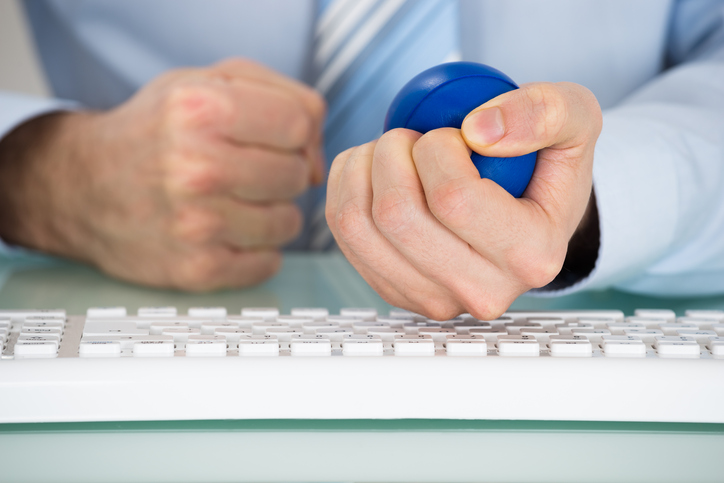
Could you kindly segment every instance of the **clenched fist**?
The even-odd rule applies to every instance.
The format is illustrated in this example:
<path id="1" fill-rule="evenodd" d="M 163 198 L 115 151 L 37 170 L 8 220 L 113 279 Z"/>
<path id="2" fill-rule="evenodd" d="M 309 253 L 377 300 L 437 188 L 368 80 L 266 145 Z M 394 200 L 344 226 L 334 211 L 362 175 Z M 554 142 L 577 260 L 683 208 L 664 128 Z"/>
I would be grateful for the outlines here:
<path id="1" fill-rule="evenodd" d="M 0 143 L 0 237 L 8 242 L 86 261 L 119 278 L 154 286 L 199 290 L 254 284 L 272 275 L 280 265 L 279 247 L 296 237 L 303 220 L 292 199 L 323 178 L 321 136 L 325 107 L 321 97 L 308 87 L 250 61 L 229 60 L 208 68 L 175 70 L 156 78 L 124 104 L 107 112 L 82 112 L 54 114 L 26 122 Z"/>
<path id="2" fill-rule="evenodd" d="M 592 168 L 594 148 L 601 129 L 601 110 L 591 91 L 572 83 L 535 83 L 504 94 L 484 104 L 467 116 L 460 130 L 445 128 L 422 134 L 404 129 L 390 130 L 377 141 L 348 150 L 336 157 L 329 175 L 326 218 L 342 251 L 367 281 L 387 302 L 443 321 L 466 311 L 486 321 L 498 317 L 518 296 L 532 288 L 544 286 L 555 278 L 564 263 L 568 244 L 583 217 L 592 194 Z M 491 157 L 512 157 L 540 150 L 532 180 L 521 198 L 517 200 L 491 180 L 481 179 L 470 159 L 471 150 Z"/>

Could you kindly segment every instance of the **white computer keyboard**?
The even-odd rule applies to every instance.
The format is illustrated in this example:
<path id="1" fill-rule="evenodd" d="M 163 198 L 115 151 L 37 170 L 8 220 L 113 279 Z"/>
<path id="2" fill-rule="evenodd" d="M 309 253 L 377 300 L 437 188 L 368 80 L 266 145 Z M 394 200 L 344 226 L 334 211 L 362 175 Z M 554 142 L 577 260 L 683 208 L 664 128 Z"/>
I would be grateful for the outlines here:
<path id="1" fill-rule="evenodd" d="M 670 310 L 637 310 L 631 317 L 614 310 L 595 310 L 534 312 L 512 311 L 495 321 L 480 321 L 468 315 L 440 323 L 399 309 L 380 315 L 373 309 L 344 309 L 336 316 L 321 308 L 299 308 L 286 315 L 273 308 L 244 308 L 240 314 L 228 314 L 225 308 L 193 308 L 181 316 L 174 307 L 142 308 L 133 316 L 118 308 L 90 308 L 85 316 L 66 315 L 64 310 L 0 310 L 0 422 L 251 419 L 469 419 L 724 422 L 724 311 L 694 309 L 679 317 Z"/>

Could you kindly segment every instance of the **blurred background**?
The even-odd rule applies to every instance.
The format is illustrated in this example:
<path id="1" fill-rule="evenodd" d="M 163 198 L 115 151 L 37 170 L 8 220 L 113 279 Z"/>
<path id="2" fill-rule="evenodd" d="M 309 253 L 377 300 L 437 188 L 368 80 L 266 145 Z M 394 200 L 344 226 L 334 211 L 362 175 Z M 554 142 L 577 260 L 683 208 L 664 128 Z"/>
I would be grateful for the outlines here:
<path id="1" fill-rule="evenodd" d="M 28 29 L 19 0 L 0 0 L 0 90 L 10 90 L 35 95 L 48 95 L 48 90 L 33 46 L 33 42 Z"/>

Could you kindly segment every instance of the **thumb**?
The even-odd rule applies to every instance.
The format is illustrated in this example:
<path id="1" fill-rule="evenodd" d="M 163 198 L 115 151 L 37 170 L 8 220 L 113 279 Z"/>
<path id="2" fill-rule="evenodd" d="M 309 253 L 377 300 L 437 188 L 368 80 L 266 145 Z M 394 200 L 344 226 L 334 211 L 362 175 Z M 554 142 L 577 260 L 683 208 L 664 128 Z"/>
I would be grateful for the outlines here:
<path id="1" fill-rule="evenodd" d="M 470 148 L 480 154 L 493 157 L 509 157 L 522 155 L 548 147 L 567 148 L 597 140 L 601 127 L 601 111 L 595 96 L 585 87 L 571 83 L 533 83 L 524 85 L 519 89 L 505 93 L 489 101 L 468 114 L 461 127 L 463 137 Z"/>

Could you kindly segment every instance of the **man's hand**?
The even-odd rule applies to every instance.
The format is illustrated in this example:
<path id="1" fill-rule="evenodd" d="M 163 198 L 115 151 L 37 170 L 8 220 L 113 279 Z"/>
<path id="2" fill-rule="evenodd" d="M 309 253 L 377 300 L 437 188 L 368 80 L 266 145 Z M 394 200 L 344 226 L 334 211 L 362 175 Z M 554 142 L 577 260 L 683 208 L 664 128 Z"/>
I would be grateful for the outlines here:
<path id="1" fill-rule="evenodd" d="M 272 275 L 280 265 L 279 247 L 296 237 L 303 220 L 292 199 L 323 178 L 321 135 L 325 105 L 312 89 L 250 61 L 230 60 L 208 68 L 172 71 L 157 78 L 126 103 L 106 113 L 70 113 L 51 115 L 28 122 L 12 133 L 0 145 L 0 237 L 9 242 L 93 263 L 114 276 L 148 285 L 195 290 L 254 284 Z"/>
<path id="2" fill-rule="evenodd" d="M 443 321 L 466 311 L 479 318 L 489 320 L 500 316 L 519 295 L 532 288 L 545 286 L 559 273 L 566 255 L 567 245 L 584 214 L 591 196 L 593 152 L 602 124 L 599 104 L 590 91 L 574 83 L 535 83 L 497 97 L 470 113 L 460 129 L 438 129 L 424 135 L 405 129 L 390 130 L 377 141 L 345 151 L 336 158 L 330 171 L 327 201 L 327 221 L 342 251 L 367 281 L 387 302 Z M 494 182 L 480 177 L 469 157 L 472 149 L 480 154 L 497 157 L 510 157 L 540 150 L 532 179 L 522 198 L 516 200 Z"/>

